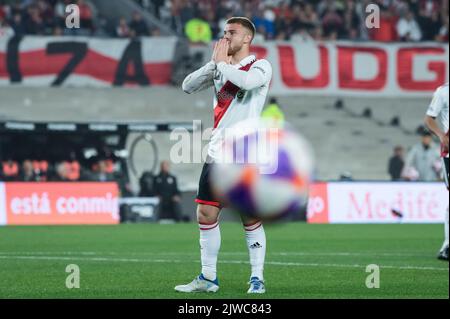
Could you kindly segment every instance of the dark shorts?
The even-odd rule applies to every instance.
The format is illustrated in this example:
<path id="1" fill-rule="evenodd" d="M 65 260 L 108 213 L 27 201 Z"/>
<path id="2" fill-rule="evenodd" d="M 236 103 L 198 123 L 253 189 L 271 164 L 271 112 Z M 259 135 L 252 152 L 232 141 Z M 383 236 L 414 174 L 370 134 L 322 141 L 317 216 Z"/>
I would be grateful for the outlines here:
<path id="1" fill-rule="evenodd" d="M 444 177 L 446 184 L 446 185 L 449 190 L 449 158 L 443 158 L 444 164 Z"/>
<path id="2" fill-rule="evenodd" d="M 222 206 L 218 199 L 213 195 L 212 187 L 210 179 L 211 171 L 213 163 L 205 163 L 202 170 L 200 178 L 198 191 L 197 196 L 195 200 L 196 203 L 200 204 L 213 206 L 218 208 L 222 208 Z"/>

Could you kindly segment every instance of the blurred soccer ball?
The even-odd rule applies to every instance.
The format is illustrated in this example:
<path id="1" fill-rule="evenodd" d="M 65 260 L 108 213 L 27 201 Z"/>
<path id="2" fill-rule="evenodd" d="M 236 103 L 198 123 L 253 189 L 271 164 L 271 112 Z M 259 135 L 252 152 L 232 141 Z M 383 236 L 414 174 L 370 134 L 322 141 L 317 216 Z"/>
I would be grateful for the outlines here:
<path id="1" fill-rule="evenodd" d="M 273 123 L 262 119 L 243 121 L 230 130 L 226 131 L 220 160 L 213 166 L 212 177 L 212 182 L 215 192 L 226 205 L 244 214 L 261 219 L 274 219 L 296 212 L 307 203 L 308 194 L 314 162 L 313 150 L 307 140 L 290 128 L 272 128 Z"/>

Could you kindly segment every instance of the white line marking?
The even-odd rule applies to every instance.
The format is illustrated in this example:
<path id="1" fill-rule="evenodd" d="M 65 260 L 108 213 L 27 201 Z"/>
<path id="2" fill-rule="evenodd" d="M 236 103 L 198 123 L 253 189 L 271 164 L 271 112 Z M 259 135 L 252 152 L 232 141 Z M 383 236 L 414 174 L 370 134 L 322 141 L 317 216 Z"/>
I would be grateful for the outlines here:
<path id="1" fill-rule="evenodd" d="M 433 254 L 423 252 L 414 254 L 412 253 L 400 253 L 370 252 L 325 252 L 321 253 L 309 252 L 268 252 L 267 256 L 344 256 L 359 256 L 376 257 L 380 256 L 393 257 L 427 257 Z M 101 252 L 65 251 L 59 252 L 55 251 L 41 252 L 38 251 L 34 252 L 0 252 L 1 255 L 7 255 L 11 254 L 15 255 L 19 254 L 24 255 L 106 255 L 110 256 L 123 255 L 141 256 L 148 255 L 172 255 L 197 256 L 199 253 L 177 252 Z M 249 252 L 220 252 L 220 255 L 239 256 L 247 256 Z"/>
<path id="2" fill-rule="evenodd" d="M 114 262 L 137 263 L 199 263 L 199 260 L 182 260 L 160 259 L 148 259 L 126 258 L 89 257 L 81 257 L 75 256 L 71 257 L 49 256 L 12 256 L 14 255 L 4 256 L 0 255 L 0 259 L 38 260 L 62 260 L 71 261 L 78 260 L 82 261 L 105 262 Z M 343 264 L 309 263 L 285 262 L 269 262 L 264 263 L 267 265 L 282 266 L 311 267 L 322 267 L 345 268 L 365 268 L 367 265 L 353 264 Z M 444 271 L 449 271 L 448 268 L 435 267 L 403 266 L 380 265 L 380 268 L 403 270 L 421 270 Z M 223 260 L 218 263 L 227 264 L 249 264 L 249 261 L 231 260 Z"/>

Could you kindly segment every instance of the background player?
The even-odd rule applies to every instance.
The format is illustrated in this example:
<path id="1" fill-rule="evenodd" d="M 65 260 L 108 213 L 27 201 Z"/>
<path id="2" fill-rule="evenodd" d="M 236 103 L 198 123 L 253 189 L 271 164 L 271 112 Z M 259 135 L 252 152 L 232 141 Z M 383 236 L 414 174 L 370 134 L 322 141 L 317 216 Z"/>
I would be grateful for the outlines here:
<path id="1" fill-rule="evenodd" d="M 183 90 L 188 94 L 213 87 L 215 92 L 214 101 L 214 127 L 208 149 L 208 159 L 204 166 L 201 174 L 196 202 L 198 203 L 197 216 L 199 222 L 202 274 L 189 284 L 175 287 L 178 292 L 217 292 L 219 288 L 219 283 L 217 279 L 217 260 L 221 242 L 221 236 L 218 218 L 222 207 L 218 199 L 213 195 L 209 179 L 212 164 L 218 159 L 223 139 L 224 130 L 248 118 L 260 117 L 267 95 L 272 75 L 272 68 L 268 60 L 256 60 L 255 56 L 250 54 L 250 45 L 255 35 L 256 31 L 254 24 L 247 18 L 241 17 L 234 17 L 227 21 L 224 32 L 224 37 L 215 44 L 212 60 L 200 69 L 187 76 L 183 83 Z M 250 256 L 251 274 L 249 293 L 265 293 L 264 277 L 263 273 L 266 249 L 266 236 L 261 222 L 242 217 L 246 234 L 246 238 Z"/>
<path id="2" fill-rule="evenodd" d="M 444 176 L 447 187 L 449 190 L 449 85 L 446 83 L 435 91 L 433 99 L 427 111 L 425 119 L 425 123 L 429 129 L 437 136 L 439 137 L 441 144 L 441 154 L 444 164 Z M 449 211 L 447 207 L 447 211 L 445 223 L 445 239 L 442 247 L 438 255 L 438 259 L 447 260 L 448 262 L 449 236 Z"/>

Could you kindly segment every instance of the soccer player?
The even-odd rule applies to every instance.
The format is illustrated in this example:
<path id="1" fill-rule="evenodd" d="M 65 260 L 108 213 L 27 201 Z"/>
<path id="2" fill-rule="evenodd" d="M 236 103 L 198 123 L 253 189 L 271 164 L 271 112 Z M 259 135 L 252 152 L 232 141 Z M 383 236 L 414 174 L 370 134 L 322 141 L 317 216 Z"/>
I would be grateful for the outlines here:
<path id="1" fill-rule="evenodd" d="M 429 106 L 424 120 L 426 125 L 435 135 L 439 137 L 441 144 L 441 154 L 444 165 L 444 176 L 447 187 L 449 190 L 449 84 L 447 83 L 435 90 L 433 100 Z M 449 261 L 448 253 L 449 247 L 449 211 L 447 207 L 447 211 L 445 223 L 445 239 L 442 247 L 438 255 L 438 259 Z"/>
<path id="2" fill-rule="evenodd" d="M 201 68 L 186 77 L 182 86 L 184 91 L 189 94 L 212 87 L 215 93 L 214 98 L 214 125 L 208 149 L 208 158 L 203 167 L 199 183 L 199 187 L 196 199 L 197 207 L 197 215 L 200 231 L 201 262 L 202 268 L 201 274 L 189 284 L 175 287 L 176 291 L 187 293 L 196 292 L 216 292 L 220 289 L 217 277 L 217 261 L 221 243 L 221 236 L 218 218 L 222 205 L 212 192 L 210 181 L 211 166 L 218 160 L 223 140 L 224 130 L 245 119 L 260 117 L 267 95 L 272 75 L 272 68 L 269 62 L 263 59 L 257 61 L 255 56 L 250 54 L 250 46 L 256 31 L 254 24 L 246 17 L 234 17 L 227 20 L 223 37 L 215 45 L 211 61 Z M 265 293 L 265 288 L 263 272 L 266 252 L 266 237 L 261 221 L 242 216 L 250 258 L 251 272 L 249 293 L 261 294 Z"/>

